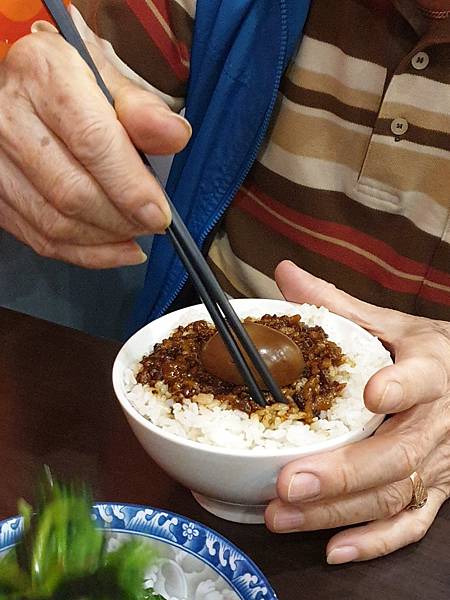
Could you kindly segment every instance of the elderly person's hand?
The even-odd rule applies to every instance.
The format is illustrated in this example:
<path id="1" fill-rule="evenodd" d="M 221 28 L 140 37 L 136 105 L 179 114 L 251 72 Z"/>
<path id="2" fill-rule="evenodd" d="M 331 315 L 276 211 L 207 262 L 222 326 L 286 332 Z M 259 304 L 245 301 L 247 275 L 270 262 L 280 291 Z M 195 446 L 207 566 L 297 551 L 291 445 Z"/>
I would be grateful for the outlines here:
<path id="1" fill-rule="evenodd" d="M 183 118 L 172 112 L 159 97 L 138 87 L 118 72 L 95 46 L 90 47 L 101 73 L 115 100 L 115 111 L 107 102 L 89 69 L 76 51 L 57 34 L 49 31 L 38 31 L 16 42 L 0 66 L 0 225 L 42 255 L 63 260 L 86 267 L 103 268 L 143 263 L 145 256 L 134 239 L 138 235 L 163 231 L 170 222 L 170 211 L 159 185 L 146 169 L 132 143 L 149 154 L 170 154 L 182 150 L 190 136 L 190 126 Z"/>
<path id="2" fill-rule="evenodd" d="M 356 299 L 298 268 L 291 262 L 282 262 L 276 270 L 277 283 L 287 300 L 326 306 L 332 311 L 354 321 L 381 339 L 395 357 L 395 364 L 381 369 L 369 380 L 364 393 L 365 405 L 375 413 L 396 413 L 381 426 L 373 437 L 331 452 L 299 459 L 286 466 L 280 473 L 277 486 L 279 498 L 271 502 L 266 512 L 266 523 L 271 530 L 280 533 L 342 527 L 359 523 L 369 523 L 358 527 L 345 530 L 332 537 L 327 547 L 327 561 L 332 564 L 375 558 L 422 539 L 444 501 L 450 496 L 450 323 L 417 317 L 370 305 Z M 405 510 L 412 499 L 412 484 L 410 476 L 417 471 L 428 490 L 428 500 L 424 507 L 414 510 Z"/>

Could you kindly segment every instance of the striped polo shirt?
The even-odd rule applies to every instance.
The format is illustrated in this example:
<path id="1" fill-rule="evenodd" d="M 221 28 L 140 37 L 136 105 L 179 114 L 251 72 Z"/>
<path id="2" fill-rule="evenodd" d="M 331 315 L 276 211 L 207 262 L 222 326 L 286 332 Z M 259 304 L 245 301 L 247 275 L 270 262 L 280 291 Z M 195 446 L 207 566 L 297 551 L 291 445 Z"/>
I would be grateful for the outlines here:
<path id="1" fill-rule="evenodd" d="M 431 18 L 420 11 L 414 0 L 313 0 L 301 46 L 284 75 L 268 135 L 255 163 L 216 232 L 208 256 L 224 288 L 234 296 L 281 297 L 272 276 L 275 267 L 282 259 L 289 259 L 361 299 L 414 314 L 450 321 L 450 18 Z M 158 88 L 175 109 L 182 107 L 189 71 L 189 55 L 196 0 L 75 0 L 91 30 L 113 45 L 100 41 L 123 70 L 125 62 L 143 87 Z"/>

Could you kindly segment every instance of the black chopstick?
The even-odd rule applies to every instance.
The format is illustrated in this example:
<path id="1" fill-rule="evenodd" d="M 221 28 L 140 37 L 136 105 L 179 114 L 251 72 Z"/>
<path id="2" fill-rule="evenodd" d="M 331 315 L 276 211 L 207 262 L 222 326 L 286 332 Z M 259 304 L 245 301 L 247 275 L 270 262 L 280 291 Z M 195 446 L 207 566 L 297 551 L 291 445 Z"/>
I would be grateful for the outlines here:
<path id="1" fill-rule="evenodd" d="M 208 293 L 201 279 L 176 238 L 174 235 L 172 242 L 177 252 L 192 280 L 200 297 L 205 305 L 219 332 L 225 342 L 232 357 L 236 364 L 240 365 L 241 373 L 249 389 L 252 398 L 256 399 L 257 403 L 264 407 L 266 403 L 265 399 L 254 378 L 245 360 L 241 361 L 242 356 L 239 351 L 237 353 L 235 341 L 225 322 L 221 313 L 216 305 Z"/>
<path id="2" fill-rule="evenodd" d="M 173 242 L 175 237 L 176 241 L 175 249 L 181 247 L 187 260 L 183 260 L 183 256 L 179 254 L 180 258 L 188 271 L 218 330 L 222 335 L 224 323 L 228 331 L 230 328 L 236 336 L 272 395 L 276 402 L 285 403 L 287 402 L 279 387 L 272 377 L 266 365 L 254 345 L 206 261 L 191 236 L 187 228 L 174 207 L 170 199 L 166 195 L 172 211 L 172 223 L 168 230 Z M 256 398 L 252 396 L 260 405 L 265 406 L 266 402 L 255 381 L 239 348 L 231 334 L 224 339 L 224 340 L 250 390 L 259 390 Z M 215 312 L 211 313 L 209 302 L 205 301 L 205 297 L 219 306 L 226 320 L 225 323 L 221 316 L 215 317 Z M 201 282 L 202 290 L 197 286 Z"/>
<path id="3" fill-rule="evenodd" d="M 164 193 L 172 213 L 172 222 L 167 229 L 176 250 L 219 332 L 226 344 L 249 389 L 252 399 L 262 406 L 266 406 L 266 401 L 253 376 L 235 338 L 239 341 L 276 402 L 287 403 L 285 398 L 228 300 L 176 209 L 163 188 Z M 71 17 L 61 0 L 43 0 L 63 38 L 76 49 L 91 69 L 97 82 L 110 104 L 114 106 L 114 101 Z M 158 179 L 148 159 L 142 152 L 138 151 L 143 161 L 156 179 Z"/>

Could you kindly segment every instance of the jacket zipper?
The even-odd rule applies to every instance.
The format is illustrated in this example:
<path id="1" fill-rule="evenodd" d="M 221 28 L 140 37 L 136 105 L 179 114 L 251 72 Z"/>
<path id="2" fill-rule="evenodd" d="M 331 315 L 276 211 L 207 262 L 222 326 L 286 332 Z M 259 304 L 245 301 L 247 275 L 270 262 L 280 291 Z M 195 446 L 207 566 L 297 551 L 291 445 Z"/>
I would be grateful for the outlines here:
<path id="1" fill-rule="evenodd" d="M 271 99 L 267 113 L 256 142 L 252 153 L 249 159 L 243 168 L 237 180 L 222 209 L 211 222 L 200 239 L 200 247 L 202 247 L 207 237 L 219 222 L 229 206 L 232 200 L 244 181 L 257 157 L 260 148 L 265 136 L 273 111 L 278 95 L 281 79 L 284 69 L 284 64 L 287 50 L 288 32 L 288 13 L 286 4 L 288 0 L 279 0 L 280 4 L 281 28 L 281 51 L 278 60 L 275 83 Z M 186 272 L 180 283 L 170 298 L 159 312 L 159 314 L 164 314 L 179 294 L 184 286 L 188 278 Z"/>

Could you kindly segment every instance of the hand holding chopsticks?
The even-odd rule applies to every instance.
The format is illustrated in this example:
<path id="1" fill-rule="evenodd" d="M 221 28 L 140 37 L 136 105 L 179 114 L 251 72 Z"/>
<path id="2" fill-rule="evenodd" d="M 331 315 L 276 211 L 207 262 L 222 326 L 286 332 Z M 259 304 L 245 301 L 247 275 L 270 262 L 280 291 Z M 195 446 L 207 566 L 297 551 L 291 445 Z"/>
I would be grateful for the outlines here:
<path id="1" fill-rule="evenodd" d="M 280 389 L 241 323 L 205 260 L 167 194 L 166 198 L 172 212 L 172 222 L 168 228 L 168 233 L 180 258 L 191 278 L 200 296 L 225 342 L 249 389 L 252 399 L 262 406 L 266 405 L 266 401 L 254 378 L 246 360 L 238 345 L 238 341 L 264 383 L 276 402 L 286 402 Z M 93 72 L 98 84 L 108 101 L 113 105 L 114 101 L 70 16 L 61 0 L 44 0 L 44 3 L 52 16 L 63 38 L 75 48 Z M 142 160 L 156 178 L 155 174 L 146 156 L 140 152 Z"/>

